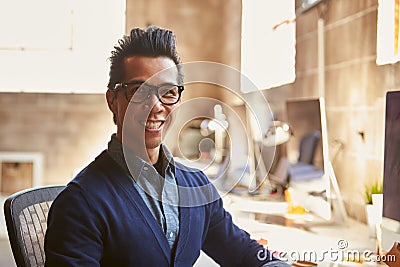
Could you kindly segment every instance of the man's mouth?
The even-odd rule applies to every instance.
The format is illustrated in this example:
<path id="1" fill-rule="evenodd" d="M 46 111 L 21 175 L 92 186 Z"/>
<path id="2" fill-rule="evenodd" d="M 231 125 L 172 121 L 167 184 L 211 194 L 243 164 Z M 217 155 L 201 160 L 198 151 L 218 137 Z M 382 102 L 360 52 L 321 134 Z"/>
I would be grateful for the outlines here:
<path id="1" fill-rule="evenodd" d="M 144 128 L 147 130 L 159 130 L 164 123 L 166 121 L 145 121 L 147 122 L 143 122 L 142 125 L 146 127 Z"/>

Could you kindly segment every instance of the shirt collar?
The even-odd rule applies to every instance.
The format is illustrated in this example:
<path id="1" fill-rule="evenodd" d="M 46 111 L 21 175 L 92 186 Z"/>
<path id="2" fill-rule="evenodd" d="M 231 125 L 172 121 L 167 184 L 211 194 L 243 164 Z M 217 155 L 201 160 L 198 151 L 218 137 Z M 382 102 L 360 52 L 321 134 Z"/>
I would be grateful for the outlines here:
<path id="1" fill-rule="evenodd" d="M 113 134 L 109 142 L 107 151 L 113 160 L 117 162 L 120 166 L 126 173 L 135 177 L 139 177 L 141 170 L 145 167 L 149 168 L 153 168 L 153 166 L 134 154 L 133 152 L 125 147 L 116 139 L 116 134 Z M 160 150 L 162 162 L 163 163 L 162 167 L 163 177 L 167 168 L 167 167 L 171 167 L 174 173 L 175 170 L 174 167 L 174 162 L 172 153 L 168 149 L 164 144 L 161 144 Z M 128 163 L 130 167 L 128 169 Z"/>

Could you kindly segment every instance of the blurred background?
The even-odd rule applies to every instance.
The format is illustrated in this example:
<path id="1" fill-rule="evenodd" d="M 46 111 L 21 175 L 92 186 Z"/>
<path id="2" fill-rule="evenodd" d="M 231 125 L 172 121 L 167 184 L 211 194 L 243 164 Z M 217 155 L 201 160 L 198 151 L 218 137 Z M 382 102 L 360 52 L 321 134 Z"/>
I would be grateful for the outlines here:
<path id="1" fill-rule="evenodd" d="M 398 43 L 398 24 L 394 19 L 398 1 L 386 1 L 386 7 L 379 0 L 271 1 L 223 0 L 149 0 L 77 1 L 23 0 L 9 1 L 1 0 L 0 23 L 0 164 L 0 193 L 3 199 L 11 193 L 34 186 L 54 184 L 66 184 L 83 167 L 105 148 L 115 128 L 105 100 L 109 54 L 117 39 L 134 27 L 156 25 L 173 30 L 177 37 L 178 51 L 183 62 L 206 61 L 221 63 L 248 76 L 259 90 L 242 85 L 233 91 L 214 84 L 198 83 L 187 85 L 183 95 L 183 102 L 204 97 L 214 99 L 205 105 L 194 106 L 192 120 L 177 121 L 182 127 L 173 135 L 169 135 L 166 142 L 175 155 L 185 161 L 193 161 L 201 166 L 211 162 L 213 166 L 207 170 L 211 177 L 218 174 L 225 159 L 231 160 L 226 178 L 238 171 L 247 172 L 242 169 L 242 161 L 260 147 L 255 134 L 243 134 L 235 129 L 250 129 L 249 107 L 266 109 L 259 114 L 261 135 L 265 138 L 272 121 L 288 122 L 287 101 L 325 97 L 326 135 L 327 146 L 348 215 L 360 221 L 366 221 L 363 196 L 365 183 L 382 180 L 383 170 L 385 92 L 400 89 Z M 297 148 L 300 142 L 290 142 L 275 143 L 277 151 L 262 150 L 264 165 L 276 173 L 276 167 L 280 157 L 297 158 L 298 154 L 290 155 L 291 147 Z M 268 109 L 256 101 L 259 95 L 264 96 L 269 105 Z M 293 131 L 294 139 L 302 137 Z M 225 132 L 228 127 L 230 132 L 229 139 Z"/>

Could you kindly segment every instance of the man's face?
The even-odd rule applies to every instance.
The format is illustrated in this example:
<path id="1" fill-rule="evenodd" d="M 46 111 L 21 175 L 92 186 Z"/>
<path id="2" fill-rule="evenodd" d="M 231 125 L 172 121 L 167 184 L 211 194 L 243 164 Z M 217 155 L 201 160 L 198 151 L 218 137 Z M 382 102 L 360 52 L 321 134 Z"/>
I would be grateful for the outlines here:
<path id="1" fill-rule="evenodd" d="M 171 112 L 179 103 L 172 105 L 168 105 L 162 104 L 154 93 L 151 94 L 150 98 L 140 104 L 130 103 L 126 100 L 124 89 L 120 89 L 115 99 L 107 95 L 107 100 L 110 108 L 116 116 L 117 126 L 117 139 L 121 142 L 137 149 L 145 148 L 146 149 L 151 149 L 159 147 L 162 141 L 162 133 L 166 131 L 172 120 Z M 155 86 L 166 83 L 177 84 L 178 72 L 175 64 L 172 59 L 165 57 L 153 57 L 133 56 L 124 59 L 125 68 L 125 78 L 122 82 L 141 82 Z"/>

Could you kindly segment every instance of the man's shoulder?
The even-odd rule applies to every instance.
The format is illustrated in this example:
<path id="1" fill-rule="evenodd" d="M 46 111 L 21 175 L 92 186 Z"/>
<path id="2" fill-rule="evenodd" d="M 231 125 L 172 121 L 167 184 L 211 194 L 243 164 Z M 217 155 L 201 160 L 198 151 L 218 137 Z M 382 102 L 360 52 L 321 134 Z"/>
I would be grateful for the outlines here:
<path id="1" fill-rule="evenodd" d="M 59 196 L 56 202 L 68 202 L 75 199 L 77 201 L 84 201 L 88 203 L 96 203 L 100 204 L 103 200 L 108 201 L 111 195 L 116 195 L 120 189 L 127 185 L 130 181 L 129 179 L 119 167 L 118 164 L 113 161 L 106 151 L 104 151 L 98 156 L 70 181 Z"/>
<path id="2" fill-rule="evenodd" d="M 105 175 L 109 172 L 114 172 L 117 168 L 118 170 L 117 165 L 115 161 L 109 156 L 106 150 L 105 150 L 99 154 L 95 159 L 79 172 L 72 181 L 79 181 L 87 179 L 87 177 L 96 176 L 100 176 Z"/>
<path id="3" fill-rule="evenodd" d="M 110 157 L 106 151 L 104 151 L 100 154 L 90 163 L 83 169 L 71 180 L 67 186 L 76 186 L 87 192 L 90 191 L 98 192 L 102 190 L 102 188 L 113 187 L 113 184 L 120 180 L 126 180 L 126 176 L 122 170 L 114 160 Z M 123 179 L 119 178 L 123 176 Z"/>

